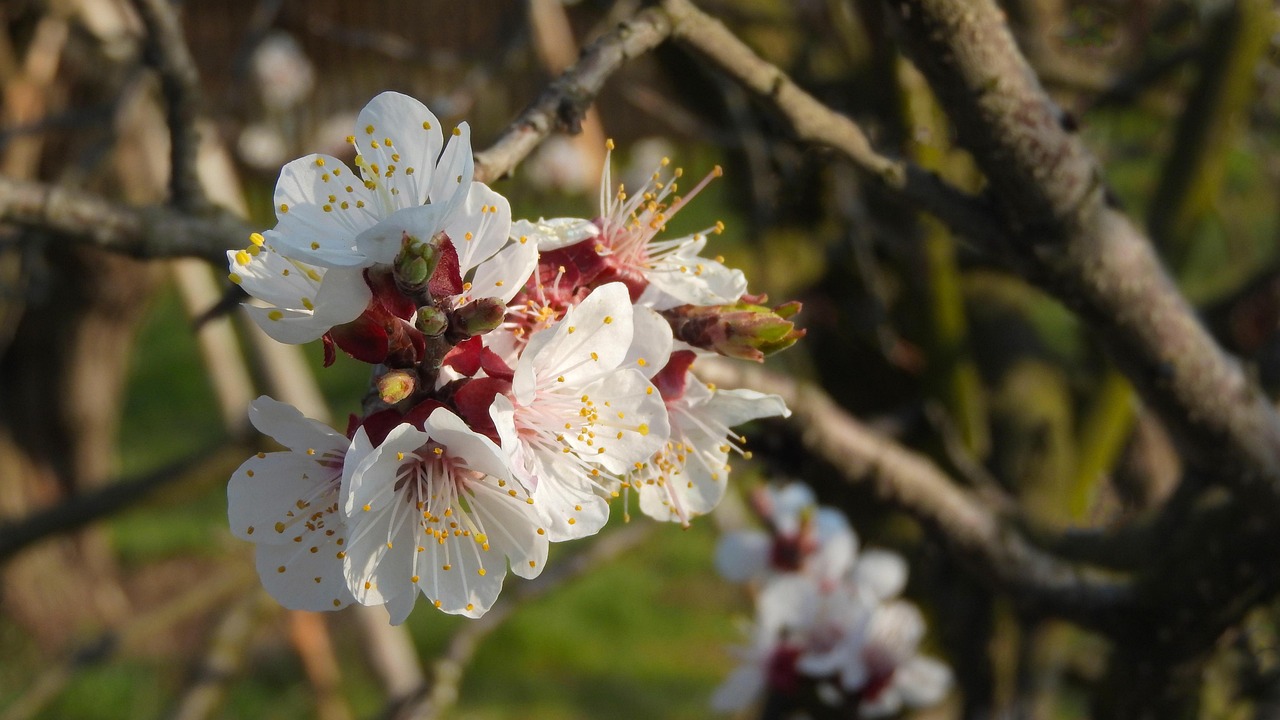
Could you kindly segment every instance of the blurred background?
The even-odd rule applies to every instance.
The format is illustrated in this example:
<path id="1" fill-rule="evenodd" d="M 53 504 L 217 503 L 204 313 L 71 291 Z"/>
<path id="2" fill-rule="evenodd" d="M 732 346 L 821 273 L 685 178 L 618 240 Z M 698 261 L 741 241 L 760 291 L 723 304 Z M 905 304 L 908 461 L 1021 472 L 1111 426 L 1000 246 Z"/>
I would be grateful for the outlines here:
<path id="1" fill-rule="evenodd" d="M 55 235 L 0 225 L 0 718 L 386 717 L 397 699 L 467 639 L 467 621 L 419 608 L 399 634 L 379 625 L 381 609 L 318 616 L 285 612 L 259 590 L 250 549 L 226 531 L 226 479 L 255 446 L 244 439 L 246 402 L 264 391 L 342 427 L 366 390 L 366 367 L 345 358 L 323 370 L 319 345 L 282 349 L 229 314 L 195 327 L 226 291 L 225 270 L 197 260 L 143 262 L 65 242 Z M 615 139 L 614 179 L 647 177 L 665 155 L 698 179 L 720 163 L 726 173 L 670 224 L 673 234 L 726 222 L 710 247 L 776 302 L 802 299 L 808 338 L 769 366 L 820 384 L 845 408 L 994 497 L 1009 498 L 1033 528 L 1117 527 L 1141 517 L 1166 499 L 1181 472 L 1171 442 L 1070 312 L 1004 268 L 971 252 L 936 221 L 862 183 L 851 166 L 791 141 L 784 125 L 747 93 L 674 44 L 665 44 L 614 75 L 575 136 L 555 135 L 494 188 L 511 199 L 514 217 L 593 216 L 606 137 Z M 1272 392 L 1280 388 L 1280 215 L 1280 27 L 1275 6 L 1263 0 L 1003 0 L 1018 41 L 1070 124 L 1101 159 L 1117 202 L 1142 222 L 1207 323 Z M 183 28 L 202 78 L 200 174 L 210 196 L 262 228 L 272 225 L 271 192 L 281 163 L 311 151 L 343 155 L 356 112 L 377 92 L 394 88 L 423 100 L 446 124 L 467 120 L 480 151 L 591 41 L 644 6 L 628 0 L 428 1 L 218 0 L 180 3 Z M 737 494 L 687 531 L 616 510 L 600 542 L 553 548 L 551 566 L 582 567 L 543 594 L 523 596 L 514 577 L 499 600 L 512 614 L 480 635 L 449 718 L 706 717 L 709 694 L 731 669 L 751 598 L 715 576 L 711 561 L 718 531 L 750 521 Z M 121 0 L 0 1 L 0 175 L 96 192 L 119 202 L 145 206 L 165 200 L 169 148 L 164 113 L 131 5 Z M 933 717 L 957 717 L 980 706 L 1048 718 L 1080 717 L 1103 668 L 1105 642 L 1061 623 L 1023 618 L 940 552 L 916 526 L 802 451 L 795 430 L 782 423 L 749 429 L 756 460 L 735 465 L 738 490 L 772 479 L 801 478 L 849 515 L 865 543 L 895 548 L 912 559 L 909 593 L 930 615 L 929 651 L 950 661 L 961 689 Z M 910 157 L 959 186 L 978 192 L 982 182 L 920 76 L 894 45 L 883 5 L 868 0 L 705 0 L 700 5 L 829 106 L 857 119 L 880 149 Z M 1280 690 L 1275 607 L 1262 607 L 1220 647 L 1203 700 L 1202 717 L 1254 717 Z"/>

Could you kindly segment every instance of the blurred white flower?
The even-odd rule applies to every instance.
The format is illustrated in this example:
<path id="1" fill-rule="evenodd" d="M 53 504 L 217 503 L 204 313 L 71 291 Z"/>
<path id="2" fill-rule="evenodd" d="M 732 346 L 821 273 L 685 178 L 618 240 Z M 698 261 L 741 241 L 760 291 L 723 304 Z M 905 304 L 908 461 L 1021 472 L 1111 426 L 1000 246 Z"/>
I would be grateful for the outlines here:
<path id="1" fill-rule="evenodd" d="M 286 32 L 274 32 L 263 39 L 253 51 L 250 61 L 253 75 L 264 104 L 270 109 L 277 111 L 289 109 L 304 100 L 314 89 L 315 79 L 314 67 L 296 40 Z"/>

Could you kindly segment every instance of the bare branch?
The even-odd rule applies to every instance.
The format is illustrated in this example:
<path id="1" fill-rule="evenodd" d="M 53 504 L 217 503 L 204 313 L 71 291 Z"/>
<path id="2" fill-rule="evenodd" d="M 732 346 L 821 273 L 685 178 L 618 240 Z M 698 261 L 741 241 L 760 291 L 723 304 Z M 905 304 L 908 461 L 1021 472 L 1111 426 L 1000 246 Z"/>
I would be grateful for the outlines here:
<path id="1" fill-rule="evenodd" d="M 114 252 L 139 258 L 200 257 L 216 265 L 226 265 L 225 250 L 238 248 L 254 227 L 226 211 L 215 211 L 207 217 L 197 217 L 166 207 L 135 207 L 111 202 L 98 195 L 40 183 L 20 181 L 0 177 L 0 222 L 55 233 Z"/>
<path id="2" fill-rule="evenodd" d="M 188 211 L 203 208 L 207 202 L 197 175 L 196 164 L 199 137 L 196 125 L 199 102 L 199 78 L 195 63 L 185 40 L 179 18 L 169 0 L 134 0 L 133 4 L 146 28 L 144 54 L 159 74 L 171 138 L 170 159 L 170 200 L 175 206 Z"/>
<path id="3" fill-rule="evenodd" d="M 869 485 L 882 500 L 916 518 L 954 552 L 977 567 L 983 575 L 1008 592 L 1029 611 L 1057 615 L 1102 631 L 1112 627 L 1132 595 L 1128 582 L 1094 569 L 1068 564 L 1033 547 L 1026 538 L 986 507 L 976 496 L 963 489 L 930 460 L 863 426 L 818 388 L 746 364 L 704 360 L 695 367 L 700 378 L 727 387 L 743 386 L 780 395 L 794 413 L 788 422 L 797 428 L 807 449 L 835 466 L 849 483 Z"/>
<path id="4" fill-rule="evenodd" d="M 223 464 L 244 454 L 244 448 L 221 441 L 187 457 L 135 478 L 108 483 L 97 489 L 71 497 L 63 502 L 20 519 L 12 519 L 0 524 L 0 562 L 11 557 L 24 548 L 49 536 L 77 529 L 128 507 L 168 484 L 187 478 L 195 470 L 206 468 L 213 464 Z"/>
<path id="5" fill-rule="evenodd" d="M 1209 336 L 1164 269 L 1148 241 L 1130 221 L 1111 206 L 1097 163 L 1077 136 L 1071 133 L 1016 47 L 998 7 L 991 1 L 907 0 L 894 8 L 914 57 L 955 124 L 959 138 L 982 167 L 1004 220 L 1019 239 L 1018 253 L 1032 266 L 1038 281 L 1081 315 L 1100 335 L 1119 366 L 1178 437 L 1191 458 L 1224 482 L 1274 496 L 1280 492 L 1280 417 L 1268 400 Z"/>
<path id="6" fill-rule="evenodd" d="M 667 39 L 671 31 L 671 25 L 665 14 L 653 8 L 641 12 L 586 48 L 579 60 L 559 77 L 509 126 L 492 146 L 475 155 L 475 180 L 491 183 L 507 174 L 555 129 L 576 133 L 582 117 L 608 78 L 628 60 L 653 49 Z"/>
<path id="7" fill-rule="evenodd" d="M 906 160 L 889 158 L 876 150 L 860 127 L 849 118 L 833 111 L 795 84 L 783 71 L 763 60 L 720 22 L 704 13 L 687 0 L 663 0 L 662 6 L 671 16 L 673 38 L 703 57 L 761 99 L 788 121 L 799 140 L 832 148 L 840 153 L 868 177 L 890 193 L 898 196 L 939 218 L 957 232 L 976 242 L 985 243 L 995 242 L 1006 234 L 997 219 L 983 202 L 951 186 L 932 173 Z"/>

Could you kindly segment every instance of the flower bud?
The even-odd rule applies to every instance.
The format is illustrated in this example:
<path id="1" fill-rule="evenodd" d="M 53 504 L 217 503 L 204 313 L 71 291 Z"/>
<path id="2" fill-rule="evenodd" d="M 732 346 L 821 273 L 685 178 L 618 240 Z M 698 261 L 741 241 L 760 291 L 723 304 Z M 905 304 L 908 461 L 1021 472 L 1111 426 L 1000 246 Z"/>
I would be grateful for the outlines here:
<path id="1" fill-rule="evenodd" d="M 426 289 L 439 261 L 440 254 L 436 238 L 429 242 L 420 242 L 406 235 L 403 240 L 401 250 L 393 262 L 394 271 L 397 287 L 407 295 L 418 295 Z"/>
<path id="2" fill-rule="evenodd" d="M 377 379 L 378 390 L 381 400 L 389 405 L 393 405 L 411 396 L 416 388 L 416 378 L 413 373 L 403 370 L 391 370 Z"/>
<path id="3" fill-rule="evenodd" d="M 675 337 L 696 347 L 712 350 L 725 356 L 758 361 L 762 361 L 764 357 L 789 347 L 806 334 L 804 330 L 795 328 L 788 318 L 794 317 L 801 309 L 801 303 L 792 301 L 772 309 L 744 302 L 720 306 L 681 306 L 662 312 L 672 326 Z"/>
<path id="4" fill-rule="evenodd" d="M 488 332 L 500 326 L 506 315 L 506 303 L 497 298 L 488 297 L 475 300 L 457 309 L 451 316 L 451 329 L 465 337 L 470 337 Z"/>
<path id="5" fill-rule="evenodd" d="M 433 337 L 441 335 L 449 326 L 449 319 L 445 312 L 433 306 L 426 306 L 418 309 L 416 314 L 415 327 L 426 336 Z"/>

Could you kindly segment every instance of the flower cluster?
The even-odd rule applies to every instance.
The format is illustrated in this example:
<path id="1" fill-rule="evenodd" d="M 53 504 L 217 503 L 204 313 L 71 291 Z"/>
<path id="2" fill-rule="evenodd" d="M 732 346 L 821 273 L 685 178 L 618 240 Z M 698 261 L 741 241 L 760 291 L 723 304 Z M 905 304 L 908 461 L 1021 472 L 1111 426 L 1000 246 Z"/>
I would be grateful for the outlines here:
<path id="1" fill-rule="evenodd" d="M 700 254 L 714 228 L 677 239 L 657 239 L 667 223 L 718 170 L 683 197 L 676 194 L 681 170 L 660 171 L 633 194 L 611 190 L 607 163 L 599 218 L 513 221 L 507 200 L 473 177 L 473 162 L 467 125 L 445 132 L 426 106 L 403 95 L 385 92 L 365 106 L 348 141 L 355 149 L 354 170 L 336 156 L 310 155 L 285 165 L 275 191 L 277 225 L 229 256 L 230 278 L 256 300 L 245 307 L 262 330 L 283 343 L 323 342 L 326 366 L 341 351 L 375 367 L 376 392 L 342 434 L 273 399 L 259 398 L 250 410 L 252 423 L 287 449 L 253 456 L 236 471 L 229 485 L 229 518 L 234 534 L 258 545 L 257 566 L 265 587 L 286 607 L 311 610 L 336 609 L 351 603 L 386 606 L 395 624 L 407 618 L 420 593 L 443 612 L 478 617 L 493 605 L 508 570 L 528 579 L 542 572 L 549 544 L 592 535 L 607 522 L 611 498 L 635 492 L 643 513 L 680 523 L 714 508 L 725 492 L 730 454 L 744 451 L 732 427 L 753 419 L 789 414 L 780 398 L 745 390 L 721 390 L 698 380 L 691 368 L 696 357 L 710 352 L 753 359 L 790 345 L 802 335 L 787 319 L 799 309 L 793 302 L 771 310 L 747 294 L 742 274 Z"/>
<path id="2" fill-rule="evenodd" d="M 733 581 L 750 581 L 760 588 L 756 598 L 757 617 L 750 645 L 741 652 L 742 664 L 713 695 L 712 706 L 723 712 L 743 709 L 768 692 L 776 707 L 796 709 L 821 707 L 840 716 L 885 717 L 903 710 L 934 705 L 946 695 L 952 681 L 949 667 L 917 652 L 925 629 L 923 617 L 913 604 L 898 598 L 907 581 L 907 563 L 897 554 L 882 550 L 858 550 L 857 537 L 839 511 L 817 506 L 809 488 L 794 483 L 779 490 L 761 490 L 754 504 L 768 531 L 741 531 L 724 536 L 715 557 L 720 574 Z"/>

